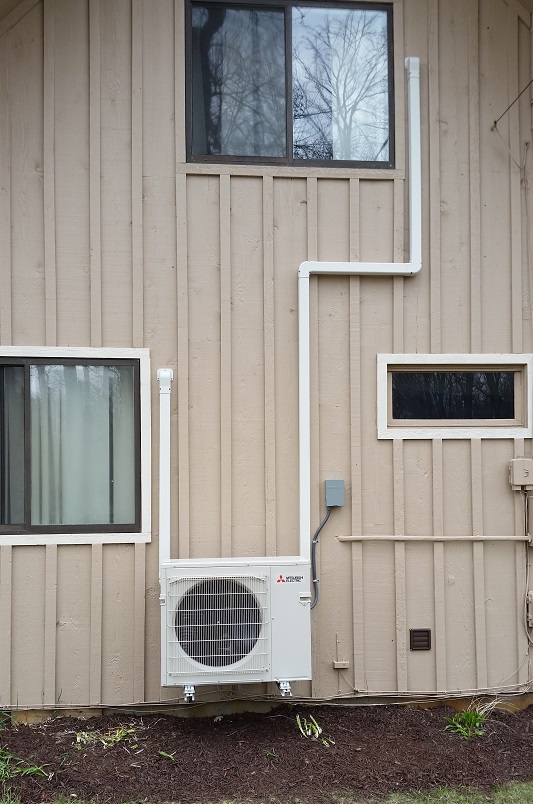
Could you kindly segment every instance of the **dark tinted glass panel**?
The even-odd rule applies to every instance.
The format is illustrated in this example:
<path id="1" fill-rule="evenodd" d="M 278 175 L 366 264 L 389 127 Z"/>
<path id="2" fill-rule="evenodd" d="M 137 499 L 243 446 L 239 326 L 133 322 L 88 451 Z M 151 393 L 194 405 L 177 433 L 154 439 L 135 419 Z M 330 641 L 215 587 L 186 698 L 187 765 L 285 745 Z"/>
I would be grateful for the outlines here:
<path id="1" fill-rule="evenodd" d="M 22 366 L 0 366 L 0 525 L 16 525 L 24 522 L 24 370 Z"/>
<path id="2" fill-rule="evenodd" d="M 331 9 L 295 6 L 292 12 L 293 118 L 293 153 L 295 159 L 336 160 L 371 162 L 388 162 L 390 158 L 389 131 L 389 82 L 388 15 L 385 10 Z"/>
<path id="3" fill-rule="evenodd" d="M 285 55 L 284 32 L 284 13 L 282 9 L 256 8 L 232 8 L 217 4 L 192 4 L 192 154 L 208 155 L 280 157 L 286 155 Z"/>
<path id="4" fill-rule="evenodd" d="M 492 372 L 392 372 L 392 414 L 394 419 L 513 419 L 515 415 L 515 406 L 514 373 L 502 371 Z"/>

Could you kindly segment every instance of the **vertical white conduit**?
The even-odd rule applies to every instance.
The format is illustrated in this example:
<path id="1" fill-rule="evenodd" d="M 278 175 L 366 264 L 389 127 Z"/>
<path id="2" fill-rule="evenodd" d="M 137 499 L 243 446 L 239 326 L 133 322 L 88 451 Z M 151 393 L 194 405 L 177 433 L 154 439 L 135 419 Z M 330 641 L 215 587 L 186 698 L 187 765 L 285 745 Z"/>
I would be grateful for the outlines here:
<path id="1" fill-rule="evenodd" d="M 422 259 L 421 240 L 421 149 L 420 126 L 420 67 L 418 58 L 409 56 L 405 61 L 408 78 L 409 187 L 410 262 L 405 263 L 334 262 L 308 261 L 301 263 L 298 274 L 299 344 L 299 457 L 300 558 L 310 560 L 311 521 L 310 517 L 311 499 L 310 416 L 310 376 L 309 279 L 312 274 L 354 275 L 410 276 L 420 272 Z"/>
<path id="2" fill-rule="evenodd" d="M 159 383 L 160 405 L 160 443 L 159 454 L 160 458 L 159 469 L 159 561 L 160 575 L 162 565 L 170 560 L 170 512 L 171 508 L 170 485 L 170 472 L 171 462 L 170 439 L 171 405 L 171 385 L 173 378 L 173 371 L 169 369 L 158 369 L 157 378 Z"/>

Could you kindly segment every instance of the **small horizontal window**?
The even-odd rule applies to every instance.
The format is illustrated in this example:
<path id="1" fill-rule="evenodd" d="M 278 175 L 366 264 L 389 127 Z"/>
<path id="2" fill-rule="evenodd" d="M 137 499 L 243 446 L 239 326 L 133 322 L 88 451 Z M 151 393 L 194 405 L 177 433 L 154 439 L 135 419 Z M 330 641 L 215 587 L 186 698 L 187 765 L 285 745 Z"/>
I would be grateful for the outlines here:
<path id="1" fill-rule="evenodd" d="M 203 2 L 192 0 L 188 4 L 188 59 L 187 105 L 188 111 L 188 158 L 193 161 L 217 161 L 266 162 L 286 164 L 309 163 L 391 167 L 394 161 L 393 110 L 392 5 L 387 4 L 294 2 L 290 0 L 264 1 Z"/>
<path id="2" fill-rule="evenodd" d="M 81 357 L 0 356 L 0 532 L 13 534 L 138 533 L 142 530 L 140 359 L 85 359 Z"/>
<path id="3" fill-rule="evenodd" d="M 378 355 L 378 437 L 383 438 L 470 438 L 475 437 L 494 438 L 526 436 L 531 430 L 531 373 L 529 369 L 529 356 L 517 355 Z"/>

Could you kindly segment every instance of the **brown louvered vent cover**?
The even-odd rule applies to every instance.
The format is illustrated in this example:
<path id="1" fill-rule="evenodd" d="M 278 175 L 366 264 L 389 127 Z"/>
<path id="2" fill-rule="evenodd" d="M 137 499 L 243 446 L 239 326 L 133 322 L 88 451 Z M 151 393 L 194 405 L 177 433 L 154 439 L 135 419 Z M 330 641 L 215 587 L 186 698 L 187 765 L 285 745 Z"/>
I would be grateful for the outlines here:
<path id="1" fill-rule="evenodd" d="M 431 650 L 431 629 L 410 629 L 410 650 L 414 651 L 423 650 Z"/>

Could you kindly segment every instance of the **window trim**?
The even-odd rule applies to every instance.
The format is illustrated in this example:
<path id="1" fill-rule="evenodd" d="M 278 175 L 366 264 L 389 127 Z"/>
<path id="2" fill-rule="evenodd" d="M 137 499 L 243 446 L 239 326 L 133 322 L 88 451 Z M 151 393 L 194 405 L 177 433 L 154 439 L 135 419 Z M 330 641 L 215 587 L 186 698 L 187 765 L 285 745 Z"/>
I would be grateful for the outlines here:
<path id="1" fill-rule="evenodd" d="M 85 362 L 132 360 L 139 361 L 139 414 L 138 418 L 140 427 L 140 477 L 135 480 L 140 486 L 140 530 L 124 531 L 92 531 L 90 526 L 80 526 L 80 530 L 61 526 L 57 528 L 40 526 L 30 533 L 13 533 L 8 530 L 0 532 L 0 545 L 67 545 L 118 543 L 147 543 L 151 541 L 151 413 L 150 380 L 150 358 L 148 349 L 77 347 L 10 347 L 2 346 L 0 350 L 0 358 L 9 361 L 35 359 L 36 362 L 52 364 L 54 360 L 66 360 L 75 359 Z"/>
<path id="2" fill-rule="evenodd" d="M 377 439 L 476 439 L 531 438 L 533 430 L 533 355 L 529 354 L 377 354 Z M 445 423 L 441 420 L 390 420 L 391 400 L 389 377 L 396 368 L 400 370 L 417 369 L 429 371 L 433 370 L 470 371 L 477 369 L 502 371 L 507 370 L 520 371 L 523 378 L 519 392 L 522 398 L 517 401 L 517 422 L 478 420 L 450 420 Z"/>
<path id="3" fill-rule="evenodd" d="M 321 167 L 330 168 L 387 171 L 396 169 L 398 160 L 396 137 L 396 90 L 395 71 L 396 63 L 394 41 L 395 19 L 394 8 L 396 0 L 305 0 L 186 0 L 184 17 L 185 21 L 185 156 L 186 164 L 271 166 L 303 169 Z M 381 162 L 338 160 L 294 159 L 292 152 L 293 142 L 292 127 L 293 123 L 292 104 L 292 57 L 292 21 L 291 10 L 293 6 L 314 6 L 318 8 L 356 9 L 361 10 L 366 7 L 387 12 L 387 18 L 389 81 L 388 89 L 389 107 L 389 160 Z M 257 6 L 283 9 L 285 20 L 285 33 L 286 63 L 285 67 L 286 135 L 286 155 L 282 157 L 195 154 L 192 150 L 193 134 L 192 63 L 192 7 L 195 1 L 213 5 L 222 4 L 226 6 Z"/>

